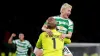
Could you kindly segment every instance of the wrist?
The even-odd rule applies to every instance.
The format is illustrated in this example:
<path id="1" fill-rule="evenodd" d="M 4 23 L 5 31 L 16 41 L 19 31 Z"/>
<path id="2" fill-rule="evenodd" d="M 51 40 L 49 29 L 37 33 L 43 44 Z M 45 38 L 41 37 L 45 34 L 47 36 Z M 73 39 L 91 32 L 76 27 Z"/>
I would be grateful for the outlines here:
<path id="1" fill-rule="evenodd" d="M 51 30 L 49 29 L 45 29 L 45 31 Z"/>
<path id="2" fill-rule="evenodd" d="M 46 32 L 48 29 L 46 28 L 42 28 L 42 30 Z"/>
<path id="3" fill-rule="evenodd" d="M 72 37 L 68 34 L 65 34 L 66 37 L 64 37 L 70 39 Z"/>

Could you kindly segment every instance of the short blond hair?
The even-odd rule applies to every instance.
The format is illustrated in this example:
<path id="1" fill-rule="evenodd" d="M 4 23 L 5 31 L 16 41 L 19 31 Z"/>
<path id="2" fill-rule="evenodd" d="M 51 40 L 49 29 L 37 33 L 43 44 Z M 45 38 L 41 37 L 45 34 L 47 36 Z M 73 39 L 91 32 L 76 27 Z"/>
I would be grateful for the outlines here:
<path id="1" fill-rule="evenodd" d="M 64 3 L 61 7 L 60 12 L 62 12 L 62 10 L 68 8 L 68 7 L 72 8 L 72 6 L 70 4 L 66 3 Z"/>

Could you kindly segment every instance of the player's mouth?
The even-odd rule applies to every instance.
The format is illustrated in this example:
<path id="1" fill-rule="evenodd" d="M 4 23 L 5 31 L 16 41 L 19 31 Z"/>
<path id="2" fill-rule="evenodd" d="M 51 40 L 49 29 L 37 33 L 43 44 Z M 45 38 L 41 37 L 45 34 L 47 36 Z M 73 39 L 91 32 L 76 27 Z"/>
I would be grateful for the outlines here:
<path id="1" fill-rule="evenodd" d="M 70 14 L 67 14 L 68 18 Z"/>

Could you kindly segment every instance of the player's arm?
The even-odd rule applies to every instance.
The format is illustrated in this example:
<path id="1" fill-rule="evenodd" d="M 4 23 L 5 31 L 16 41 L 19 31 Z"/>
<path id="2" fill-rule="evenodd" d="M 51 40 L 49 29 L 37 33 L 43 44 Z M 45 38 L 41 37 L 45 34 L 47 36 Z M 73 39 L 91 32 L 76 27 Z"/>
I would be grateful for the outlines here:
<path id="1" fill-rule="evenodd" d="M 72 32 L 68 32 L 68 34 L 66 34 L 66 38 L 70 39 L 72 35 Z"/>
<path id="2" fill-rule="evenodd" d="M 41 27 L 42 31 L 46 31 L 45 32 L 49 29 L 47 29 L 47 20 L 42 27 L 42 29 Z"/>
<path id="3" fill-rule="evenodd" d="M 48 19 L 52 18 L 50 17 L 49 17 L 44 24 L 41 29 L 43 30 L 41 31 L 47 32 L 51 37 L 52 33 L 51 30 L 47 28 L 47 25 Z"/>
<path id="4" fill-rule="evenodd" d="M 33 51 L 34 51 L 32 47 L 30 47 L 31 53 L 33 53 Z"/>
<path id="5" fill-rule="evenodd" d="M 70 39 L 72 37 L 73 29 L 73 21 L 68 27 L 68 33 L 66 34 L 62 34 L 61 38 L 63 39 L 66 38 Z"/>
<path id="6" fill-rule="evenodd" d="M 48 20 L 47 22 L 48 18 L 44 24 L 41 29 L 43 30 L 41 31 L 45 31 L 45 32 L 49 30 L 48 28 L 47 30 L 47 24 Z"/>
<path id="7" fill-rule="evenodd" d="M 64 41 L 64 43 L 69 44 L 71 43 L 71 40 L 67 38 L 65 38 Z"/>
<path id="8" fill-rule="evenodd" d="M 41 56 L 42 54 L 42 50 L 41 52 L 42 46 L 42 33 L 41 33 L 38 40 L 36 44 L 36 47 L 34 48 L 34 52 L 36 56 Z"/>
<path id="9" fill-rule="evenodd" d="M 65 38 L 70 39 L 72 36 L 72 32 L 68 32 L 68 34 L 62 34 L 61 37 L 63 40 Z"/>
<path id="10" fill-rule="evenodd" d="M 16 36 L 15 32 L 14 34 L 13 32 L 12 34 L 8 41 L 9 44 L 12 44 L 13 41 L 12 40 L 14 39 L 12 38 Z"/>
<path id="11" fill-rule="evenodd" d="M 73 29 L 74 26 L 72 21 L 68 28 L 68 34 L 66 34 L 66 37 L 71 38 L 72 37 Z"/>
<path id="12" fill-rule="evenodd" d="M 42 40 L 43 34 L 41 33 L 38 40 L 36 44 L 36 47 L 40 49 L 42 48 Z"/>
<path id="13" fill-rule="evenodd" d="M 31 51 L 32 52 L 33 52 L 33 48 L 31 44 L 30 45 L 30 41 L 28 46 Z"/>
<path id="14" fill-rule="evenodd" d="M 34 52 L 33 47 L 30 47 L 29 50 L 30 50 L 30 54 L 34 53 L 33 50 Z"/>
<path id="15" fill-rule="evenodd" d="M 66 36 L 62 36 L 66 38 L 64 38 L 64 43 L 68 44 L 72 43 L 71 42 L 70 38 L 72 37 L 73 29 L 73 23 L 69 25 L 68 30 L 68 34 L 62 34 Z"/>
<path id="16" fill-rule="evenodd" d="M 33 50 L 34 52 L 32 45 L 31 46 L 30 42 L 28 46 L 31 53 L 30 54 L 33 54 Z M 32 55 L 30 55 L 30 56 L 31 56 Z"/>

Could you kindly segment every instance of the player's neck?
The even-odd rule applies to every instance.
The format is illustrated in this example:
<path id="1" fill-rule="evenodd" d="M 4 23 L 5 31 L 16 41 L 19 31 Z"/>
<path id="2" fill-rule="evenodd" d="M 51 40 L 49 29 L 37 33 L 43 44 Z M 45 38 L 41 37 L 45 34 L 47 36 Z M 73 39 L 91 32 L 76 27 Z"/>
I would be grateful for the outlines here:
<path id="1" fill-rule="evenodd" d="M 50 29 L 53 31 L 57 30 L 56 29 L 55 27 L 54 29 Z"/>
<path id="2" fill-rule="evenodd" d="M 69 16 L 65 17 L 64 16 L 63 14 L 60 14 L 60 18 L 61 17 L 65 19 L 69 18 L 67 17 Z"/>
<path id="3" fill-rule="evenodd" d="M 25 40 L 20 40 L 22 42 Z"/>

